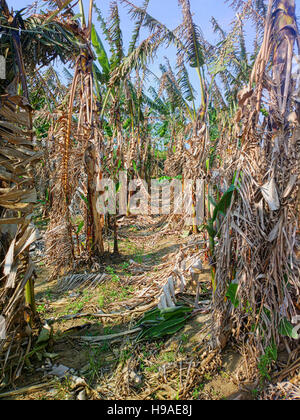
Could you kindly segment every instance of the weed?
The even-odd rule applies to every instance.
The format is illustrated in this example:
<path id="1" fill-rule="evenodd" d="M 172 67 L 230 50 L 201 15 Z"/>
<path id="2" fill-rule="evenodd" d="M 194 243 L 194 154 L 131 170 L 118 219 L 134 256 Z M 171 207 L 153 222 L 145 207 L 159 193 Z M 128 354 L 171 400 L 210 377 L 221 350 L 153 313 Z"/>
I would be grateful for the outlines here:
<path id="1" fill-rule="evenodd" d="M 194 399 L 198 399 L 201 393 L 204 389 L 205 385 L 203 384 L 199 384 L 197 388 L 195 388 L 192 394 L 192 395 Z"/>
<path id="2" fill-rule="evenodd" d="M 88 302 L 91 300 L 92 296 L 89 291 L 84 291 L 81 299 L 71 303 L 66 307 L 66 314 L 73 314 L 80 313 Z"/>
<path id="3" fill-rule="evenodd" d="M 135 261 L 139 264 L 143 264 L 143 256 L 141 255 L 136 255 L 134 258 Z"/>
<path id="4" fill-rule="evenodd" d="M 38 306 L 37 307 L 37 312 L 41 314 L 45 314 L 47 311 L 46 304 L 42 304 Z"/>
<path id="5" fill-rule="evenodd" d="M 56 386 L 57 390 L 57 392 L 54 397 L 54 400 L 65 400 L 69 399 L 72 385 L 70 379 L 66 379 L 61 383 L 58 382 Z"/>
<path id="6" fill-rule="evenodd" d="M 172 352 L 164 353 L 162 356 L 162 360 L 168 363 L 174 363 L 176 359 L 176 356 L 175 352 L 171 351 Z"/>
<path id="7" fill-rule="evenodd" d="M 189 336 L 186 334 L 182 334 L 181 337 L 181 341 L 183 344 L 187 344 L 189 340 Z"/>
<path id="8" fill-rule="evenodd" d="M 188 352 L 188 348 L 187 350 L 182 344 L 179 348 L 179 353 L 184 354 L 186 354 Z"/>
<path id="9" fill-rule="evenodd" d="M 127 270 L 130 266 L 131 265 L 127 262 L 125 262 L 121 264 L 121 268 L 124 270 Z"/>
<path id="10" fill-rule="evenodd" d="M 87 378 L 90 383 L 91 383 L 100 378 L 100 371 L 102 367 L 102 360 L 100 356 L 103 351 L 102 346 L 99 348 L 95 348 L 89 349 L 88 356 L 89 369 L 87 374 Z"/>
<path id="11" fill-rule="evenodd" d="M 164 344 L 164 342 L 162 341 L 157 342 L 155 343 L 157 350 L 161 350 L 163 348 Z"/>
<path id="12" fill-rule="evenodd" d="M 150 366 L 146 368 L 145 367 L 145 372 L 152 373 L 158 373 L 160 368 L 160 365 L 159 364 L 155 364 Z"/>
<path id="13" fill-rule="evenodd" d="M 123 365 L 131 358 L 132 354 L 132 349 L 128 348 L 127 349 L 123 349 L 120 353 L 119 360 L 119 362 L 123 364 Z"/>
<path id="14" fill-rule="evenodd" d="M 267 348 L 264 355 L 261 356 L 260 359 L 258 366 L 259 371 L 261 376 L 261 380 L 267 379 L 270 380 L 271 378 L 269 374 L 269 370 L 273 362 L 276 362 L 278 354 L 277 349 L 275 345 L 271 345 L 267 347 Z"/>
<path id="15" fill-rule="evenodd" d="M 105 301 L 105 297 L 102 295 L 101 294 L 98 298 L 98 305 L 100 309 L 104 307 Z"/>
<path id="16" fill-rule="evenodd" d="M 106 268 L 107 273 L 111 275 L 111 281 L 114 283 L 118 283 L 120 282 L 120 278 L 115 272 L 114 268 L 109 266 L 107 267 Z"/>

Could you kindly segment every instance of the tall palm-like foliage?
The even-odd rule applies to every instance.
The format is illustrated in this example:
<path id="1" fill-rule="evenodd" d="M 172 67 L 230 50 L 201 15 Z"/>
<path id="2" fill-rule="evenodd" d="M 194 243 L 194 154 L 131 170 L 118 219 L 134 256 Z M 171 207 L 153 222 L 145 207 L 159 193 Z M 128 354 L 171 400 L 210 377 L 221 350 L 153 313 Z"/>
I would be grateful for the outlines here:
<path id="1" fill-rule="evenodd" d="M 266 351 L 274 355 L 278 344 L 284 342 L 293 358 L 293 318 L 299 308 L 300 270 L 297 249 L 299 238 L 299 93 L 295 94 L 296 85 L 291 76 L 295 45 L 300 46 L 294 0 L 270 0 L 267 9 L 263 0 L 231 0 L 237 16 L 228 35 L 213 19 L 213 26 L 221 41 L 213 47 L 206 41 L 193 17 L 189 0 L 179 0 L 183 18 L 180 26 L 172 31 L 148 13 L 149 0 L 137 7 L 128 0 L 121 0 L 135 24 L 128 49 L 123 40 L 118 1 L 111 1 L 109 18 L 105 19 L 95 6 L 101 32 L 92 23 L 93 0 L 85 17 L 83 2 L 79 0 L 80 22 L 70 9 L 61 13 L 71 2 L 50 1 L 51 11 L 41 15 L 10 12 L 4 0 L 2 0 L 0 20 L 1 43 L 0 52 L 7 60 L 7 78 L 0 86 L 0 252 L 1 264 L 0 312 L 6 316 L 8 339 L 0 344 L 0 361 L 3 374 L 8 360 L 18 360 L 13 375 L 18 377 L 31 344 L 31 322 L 34 314 L 33 269 L 27 250 L 36 236 L 29 219 L 36 197 L 32 164 L 42 156 L 32 149 L 32 112 L 28 99 L 40 110 L 33 126 L 43 138 L 49 129 L 46 147 L 51 201 L 50 222 L 47 234 L 47 252 L 56 269 L 68 270 L 85 258 L 90 262 L 104 253 L 103 229 L 106 219 L 98 213 L 97 203 L 103 192 L 99 191 L 104 177 L 110 177 L 117 183 L 120 169 L 128 169 L 130 176 L 149 180 L 156 175 L 180 176 L 193 181 L 192 215 L 194 233 L 198 233 L 196 180 L 201 179 L 206 191 L 204 226 L 209 236 L 213 284 L 214 345 L 224 346 L 231 333 L 258 355 Z M 160 67 L 161 77 L 152 74 L 148 65 L 160 46 L 173 44 L 179 50 L 175 69 L 167 58 Z M 43 76 L 36 66 L 47 66 L 57 58 L 73 66 L 69 88 L 63 88 L 55 73 L 51 69 Z M 243 22 L 249 17 L 254 20 L 257 32 L 253 57 L 247 54 Z M 189 75 L 194 69 L 199 77 L 200 104 L 197 110 L 197 94 Z M 117 218 L 106 218 L 114 223 L 115 247 L 117 253 Z M 140 39 L 145 28 L 149 31 L 148 38 Z M 146 90 L 150 77 L 156 84 Z M 31 73 L 29 89 L 25 72 Z M 26 348 L 19 343 L 26 339 Z"/>
<path id="2" fill-rule="evenodd" d="M 97 178 L 101 179 L 98 148 L 101 140 L 95 119 L 95 112 L 97 108 L 94 93 L 93 68 L 93 53 L 90 47 L 90 43 L 92 31 L 92 15 L 93 4 L 92 0 L 90 4 L 88 25 L 85 23 L 84 10 L 81 5 L 81 26 L 80 31 L 84 41 L 84 47 L 76 60 L 74 74 L 70 89 L 68 102 L 59 119 L 54 121 L 53 128 L 53 137 L 56 144 L 52 157 L 58 165 L 53 175 L 53 188 L 51 192 L 53 203 L 47 237 L 47 245 L 49 258 L 57 266 L 56 256 L 59 249 L 61 257 L 58 267 L 69 267 L 75 260 L 75 249 L 74 234 L 78 228 L 73 225 L 70 208 L 81 180 L 85 186 L 84 197 L 86 201 L 85 215 L 86 241 L 86 248 L 89 254 L 100 255 L 104 254 L 104 248 L 102 235 L 103 221 L 96 208 L 97 196 Z"/>
<path id="3" fill-rule="evenodd" d="M 123 45 L 118 6 L 114 1 L 111 5 L 111 14 L 108 21 L 103 18 L 99 9 L 96 9 L 101 28 L 106 41 L 109 45 L 111 54 L 109 58 L 100 37 L 93 27 L 93 43 L 101 69 L 95 72 L 96 79 L 103 84 L 100 101 L 103 97 L 103 105 L 101 116 L 107 120 L 112 130 L 111 141 L 114 141 L 113 137 L 117 137 L 117 147 L 116 160 L 121 159 L 123 168 L 130 169 L 133 160 L 141 160 L 143 146 L 143 125 L 145 121 L 145 103 L 143 99 L 143 90 L 147 70 L 146 66 L 163 40 L 162 34 L 158 31 L 139 44 L 139 37 L 149 2 L 148 0 L 142 6 L 140 15 L 135 18 L 135 25 L 127 52 L 127 54 Z M 129 145 L 123 137 L 122 130 L 132 129 L 129 138 Z M 127 145 L 128 154 L 124 151 Z"/>
<path id="4" fill-rule="evenodd" d="M 291 69 L 295 43 L 298 36 L 295 11 L 295 4 L 293 0 L 274 1 L 270 0 L 265 22 L 264 39 L 252 72 L 249 85 L 239 92 L 239 107 L 235 120 L 235 128 L 231 138 L 233 143 L 237 137 L 240 145 L 231 157 L 224 160 L 224 172 L 231 165 L 226 177 L 228 183 L 233 183 L 236 191 L 220 230 L 220 242 L 217 257 L 216 289 L 214 297 L 214 310 L 215 330 L 218 334 L 219 344 L 224 343 L 233 330 L 237 339 L 246 343 L 256 356 L 269 351 L 276 357 L 276 349 L 280 343 L 285 343 L 289 352 L 293 350 L 293 318 L 296 314 L 300 287 L 300 266 L 297 257 L 297 247 L 299 223 L 298 205 L 299 187 L 299 142 L 297 137 L 299 133 L 298 104 L 295 100 L 295 84 L 291 76 Z"/>
<path id="5" fill-rule="evenodd" d="M 29 97 L 26 72 L 34 69 L 36 65 L 45 65 L 58 56 L 64 61 L 71 57 L 75 48 L 79 47 L 80 43 L 74 36 L 74 26 L 70 23 L 66 24 L 54 14 L 41 16 L 37 15 L 24 18 L 21 12 L 10 11 L 5 0 L 1 0 L 0 30 L 2 35 L 0 49 L 6 60 L 7 77 L 0 85 L 1 96 L 0 146 L 1 163 L 0 178 L 0 244 L 1 266 L 0 310 L 6 321 L 6 339 L 0 342 L 1 381 L 5 376 L 8 367 L 10 374 L 5 380 L 6 383 L 17 378 L 20 374 L 31 345 L 31 329 L 35 309 L 33 283 L 34 267 L 29 257 L 29 247 L 36 237 L 35 230 L 30 223 L 33 206 L 37 199 L 34 182 L 34 165 L 42 156 L 33 149 L 32 109 L 28 101 Z"/>
<path id="6" fill-rule="evenodd" d="M 81 246 L 75 251 L 75 237 L 79 233 L 73 219 L 76 212 L 70 213 L 71 207 L 78 208 L 78 195 L 86 202 L 86 248 L 91 256 L 102 255 L 104 251 L 102 233 L 104 218 L 98 214 L 96 206 L 97 200 L 101 194 L 97 190 L 104 175 L 117 178 L 117 169 L 130 168 L 134 158 L 140 162 L 148 160 L 144 154 L 148 149 L 147 142 L 150 137 L 145 136 L 145 145 L 141 139 L 146 132 L 142 103 L 143 77 L 139 73 L 145 74 L 145 63 L 159 44 L 150 39 L 137 46 L 139 34 L 142 22 L 137 22 L 129 47 L 127 56 L 124 51 L 118 6 L 116 2 L 111 2 L 110 15 L 108 22 L 103 18 L 100 11 L 95 7 L 102 31 L 110 49 L 110 55 L 106 52 L 100 37 L 90 19 L 87 28 L 83 18 L 81 31 L 85 40 L 85 49 L 78 59 L 75 68 L 73 81 L 70 90 L 68 107 L 52 125 L 58 147 L 55 149 L 53 158 L 60 163 L 53 174 L 54 188 L 52 192 L 55 196 L 48 233 L 48 247 L 50 259 L 55 263 L 58 250 L 61 256 L 66 256 L 60 260 L 61 266 L 69 266 L 81 252 Z M 132 129 L 128 144 L 126 129 L 129 125 Z M 135 85 L 131 80 L 131 71 L 136 71 Z M 126 71 L 120 75 L 125 65 Z M 143 47 L 152 44 L 149 49 Z M 97 61 L 93 61 L 95 52 Z M 148 2 L 144 3 L 145 10 Z M 100 134 L 100 127 L 104 135 Z M 136 156 L 132 155 L 136 150 Z"/>
<path id="7" fill-rule="evenodd" d="M 1 159 L 0 180 L 0 254 L 2 283 L 0 290 L 0 314 L 5 317 L 6 339 L 0 341 L 0 351 L 1 379 L 3 379 L 8 358 L 12 356 L 20 356 L 20 339 L 30 335 L 30 328 L 29 324 L 31 316 L 35 314 L 33 287 L 33 280 L 34 268 L 28 253 L 29 247 L 35 238 L 35 229 L 30 226 L 30 215 L 36 199 L 32 166 L 38 158 L 33 149 L 32 138 L 32 110 L 28 102 L 26 76 L 24 70 L 22 47 L 19 37 L 9 28 L 18 26 L 18 22 L 8 8 L 6 3 L 2 0 L 0 9 L 2 16 L 1 20 L 6 26 L 4 38 L 6 40 L 12 37 L 12 43 L 6 46 L 7 72 L 10 81 L 16 77 L 20 80 L 24 96 L 13 94 L 3 94 L 7 85 L 7 80 L 1 83 L 2 94 L 0 98 L 1 105 L 0 138 L 0 155 Z M 19 374 L 25 361 L 20 357 L 19 362 L 18 369 L 13 372 L 12 379 Z M 26 310 L 24 318 L 25 304 L 24 289 L 26 288 Z M 16 57 L 16 67 L 12 66 L 13 57 Z"/>

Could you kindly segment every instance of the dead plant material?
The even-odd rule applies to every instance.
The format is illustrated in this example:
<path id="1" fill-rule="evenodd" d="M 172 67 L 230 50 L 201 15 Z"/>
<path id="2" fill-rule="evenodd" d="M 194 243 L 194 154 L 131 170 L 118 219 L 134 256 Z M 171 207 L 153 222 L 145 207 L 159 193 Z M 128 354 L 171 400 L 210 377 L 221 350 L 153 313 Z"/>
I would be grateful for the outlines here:
<path id="1" fill-rule="evenodd" d="M 282 382 L 274 385 L 270 384 L 267 388 L 262 394 L 259 399 L 262 400 L 300 400 L 300 387 L 292 384 L 289 382 Z"/>
<path id="2" fill-rule="evenodd" d="M 185 358 L 171 362 L 158 361 L 154 344 L 150 344 L 146 347 L 136 347 L 130 352 L 132 353 L 129 359 L 121 359 L 115 371 L 110 377 L 105 376 L 96 390 L 101 398 L 116 400 L 121 399 L 152 400 L 150 399 L 166 400 L 170 400 L 178 398 L 181 400 L 188 399 L 192 399 L 192 395 L 196 385 L 205 382 L 205 377 L 211 373 L 216 372 L 221 363 L 221 359 L 217 352 L 210 356 L 203 354 L 203 349 L 198 353 L 193 354 L 193 357 Z M 147 360 L 144 359 L 143 354 L 146 351 L 148 355 Z M 133 379 L 139 377 L 139 384 Z M 141 360 L 143 360 L 142 372 L 141 369 Z M 122 350 L 126 352 L 126 345 Z"/>
<path id="3" fill-rule="evenodd" d="M 298 314 L 297 302 L 300 291 L 300 265 L 297 256 L 297 244 L 299 240 L 299 176 L 300 172 L 299 121 L 291 123 L 289 117 L 291 113 L 298 110 L 299 105 L 295 98 L 298 94 L 290 73 L 294 44 L 298 35 L 293 7 L 285 8 L 286 1 L 269 2 L 268 14 L 265 24 L 264 40 L 253 69 L 249 86 L 240 93 L 240 106 L 233 136 L 229 140 L 228 146 L 232 149 L 237 138 L 240 144 L 232 156 L 223 149 L 222 157 L 224 164 L 222 176 L 228 185 L 234 183 L 237 189 L 234 199 L 220 229 L 220 239 L 217 250 L 216 285 L 213 302 L 214 329 L 213 334 L 216 339 L 216 346 L 220 345 L 220 337 L 226 327 L 230 330 L 238 341 L 256 349 L 252 354 L 258 357 L 269 347 L 283 343 L 289 351 L 297 346 L 295 340 L 283 338 L 284 330 L 283 325 L 291 325 L 293 317 Z M 232 283 L 238 284 L 235 307 L 226 295 Z M 268 110 L 262 115 L 261 109 Z M 272 67 L 271 75 L 269 71 L 270 63 Z"/>
<path id="4" fill-rule="evenodd" d="M 0 99 L 0 134 L 1 146 L 0 150 L 1 158 L 0 181 L 0 274 L 1 278 L 0 291 L 0 312 L 5 319 L 5 330 L 6 336 L 5 340 L 0 340 L 0 383 L 5 376 L 10 366 L 10 372 L 7 382 L 12 381 L 20 376 L 24 362 L 24 358 L 30 347 L 31 326 L 30 324 L 34 310 L 33 295 L 33 284 L 34 266 L 29 257 L 29 247 L 37 237 L 36 229 L 30 223 L 30 215 L 37 198 L 34 185 L 33 166 L 40 157 L 33 149 L 32 138 L 32 111 L 26 98 L 19 96 L 2 95 Z M 31 296 L 27 296 L 27 306 L 25 306 L 24 290 L 26 285 L 30 285 L 28 292 Z M 32 306 L 28 307 L 31 302 Z M 25 342 L 26 346 L 22 347 Z"/>
<path id="5" fill-rule="evenodd" d="M 47 383 L 43 383 L 29 386 L 10 391 L 0 394 L 0 400 L 3 399 L 12 398 L 21 395 L 28 395 L 34 393 L 38 391 L 44 390 L 48 388 L 50 388 L 56 384 L 56 381 L 48 381 Z"/>

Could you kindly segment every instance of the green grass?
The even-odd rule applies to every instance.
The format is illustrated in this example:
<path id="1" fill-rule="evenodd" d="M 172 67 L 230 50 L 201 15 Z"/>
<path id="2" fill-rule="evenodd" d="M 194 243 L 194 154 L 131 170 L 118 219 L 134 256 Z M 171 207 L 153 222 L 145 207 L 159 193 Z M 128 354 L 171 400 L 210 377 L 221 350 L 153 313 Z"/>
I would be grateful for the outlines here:
<path id="1" fill-rule="evenodd" d="M 45 314 L 47 311 L 46 304 L 40 304 L 42 305 L 38 305 L 37 308 L 37 312 L 40 314 Z"/>
<path id="2" fill-rule="evenodd" d="M 186 334 L 182 334 L 181 337 L 181 341 L 183 344 L 187 344 L 189 340 L 189 336 Z"/>
<path id="3" fill-rule="evenodd" d="M 103 351 L 102 347 L 98 348 L 92 348 L 88 350 L 88 360 L 89 368 L 87 373 L 86 376 L 90 384 L 94 382 L 96 380 L 100 379 L 100 371 L 103 365 L 102 358 Z"/>
<path id="4" fill-rule="evenodd" d="M 104 329 L 104 335 L 110 335 L 118 332 L 116 331 L 114 326 L 106 326 Z"/>
<path id="5" fill-rule="evenodd" d="M 203 392 L 205 385 L 203 384 L 199 384 L 194 390 L 192 394 L 192 395 L 194 399 L 198 399 L 201 393 L 202 392 Z"/>
<path id="6" fill-rule="evenodd" d="M 87 291 L 83 291 L 83 296 L 78 300 L 67 305 L 65 313 L 67 315 L 71 314 L 70 315 L 74 314 L 79 313 L 83 310 L 87 303 L 89 303 L 92 297 L 91 293 Z"/>
<path id="7" fill-rule="evenodd" d="M 119 358 L 119 362 L 123 364 L 124 365 L 132 356 L 132 350 L 130 347 L 122 350 L 121 350 Z"/>
<path id="8" fill-rule="evenodd" d="M 133 260 L 139 264 L 142 264 L 144 260 L 145 256 L 145 249 L 144 245 L 141 247 L 138 246 L 132 243 L 127 239 L 122 244 L 122 248 L 123 248 L 125 252 L 131 255 Z M 128 265 L 127 269 L 129 267 Z"/>
<path id="9" fill-rule="evenodd" d="M 107 269 L 106 270 L 109 275 L 110 273 L 111 279 L 111 281 L 114 283 L 120 283 L 120 278 L 115 272 L 114 268 L 113 268 L 109 266 L 105 268 Z"/>
<path id="10" fill-rule="evenodd" d="M 101 310 L 105 305 L 105 297 L 103 295 L 99 295 L 98 300 L 98 305 Z"/>
<path id="11" fill-rule="evenodd" d="M 127 262 L 125 262 L 121 264 L 121 269 L 125 271 L 129 269 L 128 268 L 130 267 L 130 264 Z"/>
<path id="12" fill-rule="evenodd" d="M 134 291 L 134 290 L 133 286 L 121 286 L 120 288 L 120 283 L 118 280 L 118 286 L 116 287 L 117 282 L 112 280 L 111 282 L 100 286 L 100 293 L 99 293 L 97 302 L 100 309 L 102 309 L 107 306 L 113 302 L 120 301 L 120 302 L 129 299 Z"/>
<path id="13" fill-rule="evenodd" d="M 174 363 L 176 360 L 176 353 L 173 351 L 169 351 L 171 352 L 164 353 L 161 357 L 164 362 L 170 363 Z"/>
<path id="14" fill-rule="evenodd" d="M 154 364 L 150 366 L 145 368 L 145 372 L 152 373 L 158 373 L 160 368 L 160 365 L 158 364 Z"/>
<path id="15" fill-rule="evenodd" d="M 278 353 L 277 349 L 275 344 L 267 347 L 265 351 L 265 354 L 261 356 L 259 362 L 258 367 L 261 378 L 261 381 L 266 380 L 264 379 L 270 380 L 271 378 L 269 372 L 272 365 L 272 363 L 277 361 Z"/>

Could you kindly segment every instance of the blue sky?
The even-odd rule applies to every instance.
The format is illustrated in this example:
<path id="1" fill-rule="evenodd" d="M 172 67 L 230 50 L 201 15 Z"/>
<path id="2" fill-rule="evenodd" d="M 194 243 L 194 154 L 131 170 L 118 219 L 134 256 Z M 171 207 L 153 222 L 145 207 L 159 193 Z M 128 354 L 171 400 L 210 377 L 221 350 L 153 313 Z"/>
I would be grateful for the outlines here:
<path id="1" fill-rule="evenodd" d="M 225 4 L 225 0 L 190 0 L 192 9 L 195 15 L 195 20 L 200 26 L 205 34 L 208 38 L 212 36 L 211 26 L 207 24 L 212 16 L 215 16 L 220 23 L 222 25 L 226 27 L 230 22 L 234 15 L 232 10 Z M 172 29 L 180 23 L 181 15 L 177 0 L 150 0 L 149 13 L 156 17 Z M 34 2 L 30 0 L 7 0 L 9 6 L 16 10 L 20 9 Z M 125 9 L 121 5 L 120 8 L 124 30 L 132 26 Z M 107 15 L 109 10 L 109 6 L 110 0 L 95 0 L 96 5 Z M 144 2 L 141 0 L 132 0 L 133 4 L 140 5 Z M 87 0 L 83 0 L 87 8 L 89 1 Z M 39 4 L 43 4 L 42 0 Z"/>
<path id="2" fill-rule="evenodd" d="M 190 0 L 195 22 L 200 26 L 205 38 L 209 41 L 214 42 L 216 37 L 212 30 L 210 20 L 213 15 L 216 18 L 222 27 L 229 28 L 230 24 L 234 17 L 234 13 L 223 0 L 208 1 L 206 0 Z M 182 21 L 181 9 L 178 4 L 178 0 L 150 0 L 148 13 L 166 25 L 170 29 L 176 28 Z M 166 48 L 162 47 L 159 51 L 156 58 L 150 67 L 155 74 L 160 75 L 159 65 L 165 62 L 164 57 L 168 57 L 172 65 L 176 64 L 176 51 L 175 47 Z M 127 11 L 123 6 L 120 6 L 121 18 L 125 46 L 128 46 L 132 33 L 133 25 L 128 16 Z M 96 0 L 96 3 L 107 17 L 109 14 L 109 0 Z M 200 91 L 199 79 L 196 71 L 191 69 L 190 73 L 192 82 L 197 92 Z M 143 0 L 131 0 L 135 5 L 143 5 Z M 199 96 L 197 102 L 201 101 Z M 215 6 L 217 2 L 218 7 Z"/>
<path id="3" fill-rule="evenodd" d="M 230 25 L 236 15 L 224 0 L 190 0 L 192 12 L 194 13 L 194 20 L 200 27 L 206 39 L 212 43 L 218 40 L 212 29 L 210 21 L 213 15 L 219 23 L 226 31 L 230 31 Z M 152 15 L 170 28 L 173 29 L 181 23 L 181 10 L 178 4 L 178 0 L 151 0 L 148 11 Z M 120 10 L 125 50 L 130 40 L 133 26 L 129 18 L 126 9 L 120 4 Z M 164 61 L 164 56 L 167 56 L 171 62 L 175 64 L 176 58 L 176 51 L 173 47 L 166 49 L 162 48 L 159 52 L 154 62 L 150 67 L 155 73 L 159 75 L 159 64 Z M 16 10 L 20 9 L 32 3 L 32 0 L 7 0 L 9 6 Z M 109 8 L 110 0 L 96 0 L 94 1 L 105 17 L 109 15 Z M 246 33 L 246 37 L 249 48 L 251 48 L 253 36 L 254 32 L 250 24 L 245 27 Z M 197 91 L 199 82 L 196 74 L 191 70 L 191 80 Z M 144 0 L 131 0 L 131 2 L 137 5 L 141 5 Z M 297 15 L 299 15 L 300 5 L 300 0 L 295 0 L 298 7 Z M 88 10 L 89 0 L 84 0 L 86 10 Z M 96 17 L 94 14 L 94 20 L 96 23 Z M 44 3 L 42 0 L 40 4 Z"/>

